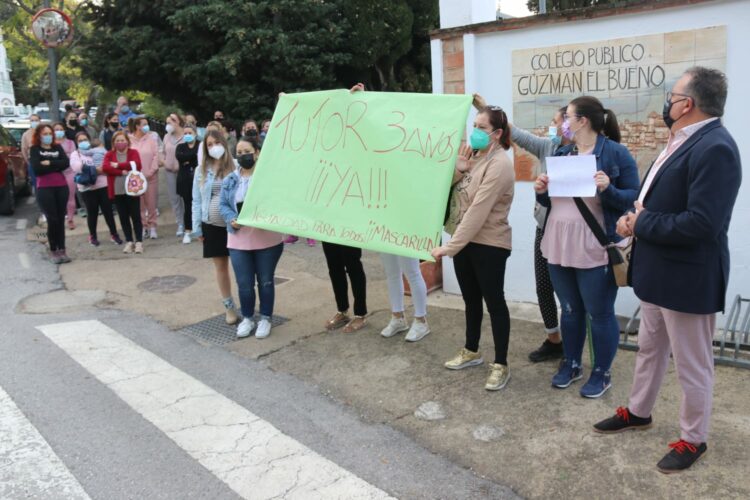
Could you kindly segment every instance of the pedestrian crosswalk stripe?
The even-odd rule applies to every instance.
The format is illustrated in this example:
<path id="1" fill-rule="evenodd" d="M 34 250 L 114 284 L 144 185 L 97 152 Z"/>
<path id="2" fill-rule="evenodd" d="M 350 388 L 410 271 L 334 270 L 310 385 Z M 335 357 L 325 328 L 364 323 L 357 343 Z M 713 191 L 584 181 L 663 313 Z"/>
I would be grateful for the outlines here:
<path id="1" fill-rule="evenodd" d="M 0 498 L 8 499 L 32 498 L 41 500 L 46 499 L 89 500 L 88 496 L 80 484 L 55 453 L 45 439 L 24 415 L 4 389 L 0 386 Z"/>
<path id="2" fill-rule="evenodd" d="M 372 499 L 390 498 L 386 493 L 285 435 L 271 424 L 98 321 L 92 320 L 53 324 L 37 327 L 40 331 L 147 420 L 157 427 L 179 446 L 242 497 L 255 499 L 286 498 L 312 499 L 319 498 Z"/>

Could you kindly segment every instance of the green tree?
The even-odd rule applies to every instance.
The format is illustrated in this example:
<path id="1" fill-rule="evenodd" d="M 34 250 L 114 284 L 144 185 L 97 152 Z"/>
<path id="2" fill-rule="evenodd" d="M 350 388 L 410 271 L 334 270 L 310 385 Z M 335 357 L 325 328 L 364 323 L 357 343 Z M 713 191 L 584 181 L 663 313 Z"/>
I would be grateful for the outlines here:
<path id="1" fill-rule="evenodd" d="M 437 0 L 403 0 L 346 2 L 339 0 L 104 0 L 88 7 L 87 19 L 96 29 L 82 43 L 84 73 L 106 87 L 142 90 L 206 119 L 217 108 L 238 119 L 270 115 L 279 92 L 306 91 L 349 86 L 356 81 L 365 81 L 371 88 L 393 90 L 429 90 L 429 31 L 437 22 Z"/>
<path id="2" fill-rule="evenodd" d="M 42 0 L 6 0 L 0 11 L 2 21 L 0 25 L 6 38 L 6 48 L 12 67 L 12 78 L 17 101 L 26 104 L 34 104 L 51 101 L 47 51 L 33 36 L 29 28 L 33 15 L 44 6 Z M 76 99 L 80 104 L 92 103 L 100 89 L 90 80 L 84 77 L 80 68 L 79 42 L 87 34 L 88 26 L 80 20 L 78 13 L 85 3 L 71 0 L 59 0 L 52 3 L 54 7 L 64 11 L 70 15 L 74 24 L 74 39 L 69 46 L 55 49 L 58 75 L 58 90 L 61 99 Z"/>

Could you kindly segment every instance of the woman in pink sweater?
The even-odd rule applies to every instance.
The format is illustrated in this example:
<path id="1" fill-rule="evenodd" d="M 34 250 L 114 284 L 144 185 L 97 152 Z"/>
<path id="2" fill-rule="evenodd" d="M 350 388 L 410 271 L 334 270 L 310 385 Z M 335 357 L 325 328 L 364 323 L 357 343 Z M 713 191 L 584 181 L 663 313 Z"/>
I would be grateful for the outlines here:
<path id="1" fill-rule="evenodd" d="M 128 119 L 129 136 L 131 148 L 136 150 L 139 154 L 142 166 L 142 171 L 148 182 L 147 192 L 141 197 L 141 216 L 144 234 L 148 231 L 150 239 L 156 239 L 158 190 L 158 169 L 162 161 L 160 147 L 160 140 L 157 134 L 151 132 L 146 117 L 141 116 Z"/>

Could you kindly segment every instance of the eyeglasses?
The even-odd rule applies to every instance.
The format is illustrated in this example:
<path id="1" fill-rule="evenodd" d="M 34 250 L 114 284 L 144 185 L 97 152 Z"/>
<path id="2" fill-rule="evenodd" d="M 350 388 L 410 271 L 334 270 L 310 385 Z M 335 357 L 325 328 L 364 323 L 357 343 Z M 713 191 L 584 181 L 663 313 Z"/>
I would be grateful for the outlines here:
<path id="1" fill-rule="evenodd" d="M 574 114 L 570 115 L 566 113 L 563 114 L 563 119 L 565 120 L 569 120 L 570 117 L 573 116 L 577 118 L 581 118 L 583 116 L 579 114 Z"/>
<path id="2" fill-rule="evenodd" d="M 681 96 L 685 98 L 673 102 L 679 102 L 688 99 L 688 98 L 693 99 L 693 97 L 687 94 L 678 93 L 674 92 L 668 91 L 666 95 L 666 101 L 668 102 L 672 102 L 672 97 L 675 96 Z"/>
<path id="3" fill-rule="evenodd" d="M 498 106 L 497 106 L 491 105 L 493 106 L 487 106 L 487 109 L 491 111 L 503 111 L 502 107 Z"/>

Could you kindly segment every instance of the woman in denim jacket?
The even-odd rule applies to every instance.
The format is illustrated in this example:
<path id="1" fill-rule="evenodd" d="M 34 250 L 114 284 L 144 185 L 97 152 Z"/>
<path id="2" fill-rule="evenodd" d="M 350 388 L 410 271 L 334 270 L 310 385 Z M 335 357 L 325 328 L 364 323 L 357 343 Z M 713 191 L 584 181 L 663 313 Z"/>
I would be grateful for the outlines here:
<path id="1" fill-rule="evenodd" d="M 237 158 L 240 168 L 226 177 L 222 184 L 220 199 L 220 212 L 225 222 L 228 233 L 227 246 L 237 282 L 241 310 L 243 318 L 237 329 L 237 338 L 248 337 L 256 325 L 253 320 L 255 309 L 255 284 L 257 280 L 260 318 L 255 334 L 255 338 L 265 338 L 270 334 L 275 295 L 274 275 L 275 269 L 283 250 L 282 234 L 257 228 L 240 225 L 237 220 L 254 172 L 256 158 L 260 149 L 256 140 L 244 136 L 237 144 Z"/>
<path id="2" fill-rule="evenodd" d="M 223 180 L 234 171 L 234 162 L 230 154 L 228 145 L 223 134 L 213 130 L 208 132 L 204 141 L 200 147 L 204 154 L 194 174 L 192 192 L 192 236 L 198 238 L 203 243 L 203 257 L 213 259 L 218 287 L 222 296 L 226 314 L 225 320 L 229 324 L 235 324 L 239 320 L 231 293 L 231 281 L 229 273 L 229 254 L 227 248 L 227 225 L 220 212 L 220 195 Z"/>
<path id="3" fill-rule="evenodd" d="M 614 311 L 617 288 L 606 249 L 598 241 L 581 214 L 572 197 L 549 198 L 547 191 L 549 179 L 545 173 L 536 179 L 535 189 L 539 203 L 550 208 L 541 244 L 542 253 L 548 262 L 553 285 L 562 306 L 561 329 L 565 356 L 552 380 L 553 387 L 565 388 L 583 377 L 581 360 L 586 334 L 586 316 L 590 315 L 592 340 L 595 361 L 590 377 L 579 393 L 584 397 L 597 398 L 604 394 L 611 385 L 610 369 L 618 348 L 619 326 Z M 614 243 L 620 240 L 614 229 L 618 218 L 631 207 L 636 197 L 640 182 L 635 161 L 626 148 L 619 144 L 620 132 L 615 114 L 594 97 L 584 96 L 570 101 L 563 126 L 563 134 L 574 143 L 556 150 L 555 156 L 594 154 L 596 158 L 597 170 L 595 176 L 596 196 L 582 199 L 589 210 L 603 227 L 609 241 Z"/>

